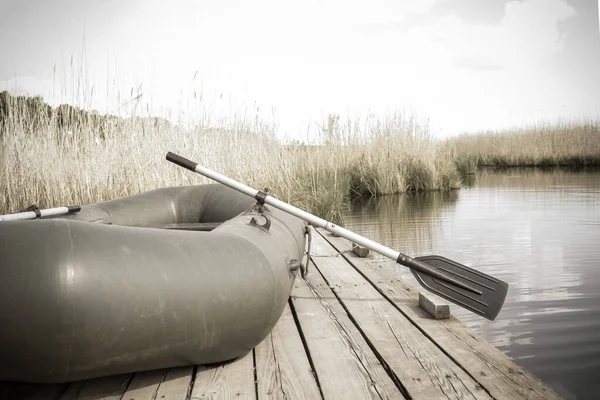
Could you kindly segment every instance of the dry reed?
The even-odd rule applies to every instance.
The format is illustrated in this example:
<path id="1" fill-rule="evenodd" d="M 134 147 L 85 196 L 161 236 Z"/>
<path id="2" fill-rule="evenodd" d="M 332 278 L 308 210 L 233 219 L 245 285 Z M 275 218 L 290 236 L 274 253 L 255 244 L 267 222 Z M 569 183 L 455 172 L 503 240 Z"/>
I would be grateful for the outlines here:
<path id="1" fill-rule="evenodd" d="M 500 132 L 487 132 L 471 135 L 464 135 L 447 140 L 443 145 L 444 151 L 450 152 L 456 160 L 460 169 L 472 170 L 475 165 L 480 166 L 510 167 L 519 166 L 568 166 L 572 167 L 595 166 L 600 166 L 600 126 L 598 122 L 582 121 L 539 124 L 529 127 Z"/>
<path id="2" fill-rule="evenodd" d="M 166 186 L 208 183 L 207 179 L 166 162 L 165 154 L 171 150 L 255 188 L 267 188 L 279 198 L 324 218 L 341 223 L 347 197 L 354 195 L 376 195 L 425 190 L 446 190 L 459 187 L 460 181 L 452 160 L 435 148 L 426 125 L 401 114 L 382 119 L 373 116 L 364 120 L 341 124 L 338 117 L 330 116 L 322 130 L 321 145 L 283 145 L 276 137 L 272 126 L 237 114 L 225 121 L 182 126 L 156 118 L 120 118 L 94 115 L 73 107 L 52 109 L 39 99 L 16 98 L 4 92 L 0 96 L 0 185 L 0 213 L 14 212 L 33 203 L 46 207 L 74 204 L 88 204 Z"/>

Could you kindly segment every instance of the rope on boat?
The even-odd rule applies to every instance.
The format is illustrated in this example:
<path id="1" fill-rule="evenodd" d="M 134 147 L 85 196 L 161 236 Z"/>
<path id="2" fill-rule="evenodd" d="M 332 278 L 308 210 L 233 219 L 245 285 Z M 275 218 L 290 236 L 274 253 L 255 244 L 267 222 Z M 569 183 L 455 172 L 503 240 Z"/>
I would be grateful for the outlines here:
<path id="1" fill-rule="evenodd" d="M 312 235 L 312 231 L 311 227 L 307 225 L 306 227 L 305 225 L 305 234 L 307 235 L 308 239 L 307 259 L 306 263 L 305 264 L 301 269 L 301 275 L 304 280 L 307 276 L 309 271 L 309 267 L 311 259 L 310 251 L 311 247 Z"/>

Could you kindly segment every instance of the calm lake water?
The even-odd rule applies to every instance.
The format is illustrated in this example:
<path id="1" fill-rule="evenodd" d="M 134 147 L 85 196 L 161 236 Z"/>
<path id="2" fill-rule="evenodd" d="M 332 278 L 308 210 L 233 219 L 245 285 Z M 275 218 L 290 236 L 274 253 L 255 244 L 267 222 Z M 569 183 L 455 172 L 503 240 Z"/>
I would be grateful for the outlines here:
<path id="1" fill-rule="evenodd" d="M 345 218 L 345 226 L 349 229 L 412 256 L 439 254 L 479 269 L 509 283 L 509 291 L 503 308 L 495 321 L 489 321 L 451 305 L 451 312 L 520 365 L 532 372 L 565 399 L 600 399 L 600 171 L 579 172 L 560 170 L 511 169 L 502 172 L 488 171 L 478 172 L 471 186 L 451 193 L 433 193 L 393 196 L 353 202 Z M 382 261 L 412 283 L 418 285 L 409 270 L 375 254 Z"/>

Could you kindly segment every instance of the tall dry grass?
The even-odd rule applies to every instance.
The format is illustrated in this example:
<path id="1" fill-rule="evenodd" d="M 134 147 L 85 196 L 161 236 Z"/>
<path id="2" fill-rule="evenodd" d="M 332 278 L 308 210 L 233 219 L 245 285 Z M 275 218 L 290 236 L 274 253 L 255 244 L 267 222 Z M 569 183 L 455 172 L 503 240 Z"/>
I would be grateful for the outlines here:
<path id="1" fill-rule="evenodd" d="M 443 145 L 444 151 L 451 153 L 459 168 L 467 170 L 472 169 L 475 165 L 482 166 L 510 167 L 515 166 L 569 166 L 573 167 L 592 166 L 600 166 L 600 123 L 589 121 L 585 122 L 570 122 L 542 123 L 529 127 L 500 132 L 487 132 L 471 135 L 464 135 L 447 140 Z"/>
<path id="2" fill-rule="evenodd" d="M 458 187 L 460 183 L 455 167 L 448 155 L 443 155 L 436 148 L 425 125 L 402 114 L 383 119 L 375 117 L 343 123 L 331 115 L 323 125 L 320 145 L 284 145 L 276 137 L 274 127 L 254 118 L 247 118 L 242 114 L 234 114 L 226 120 L 190 125 L 175 125 L 158 118 L 121 118 L 93 115 L 74 108 L 64 107 L 61 113 L 44 105 L 33 105 L 11 96 L 5 96 L 5 103 L 0 118 L 0 213 L 14 212 L 33 203 L 46 207 L 74 204 L 87 204 L 129 195 L 164 186 L 208 183 L 208 179 L 167 162 L 164 157 L 168 151 L 173 151 L 255 188 L 269 188 L 272 194 L 283 200 L 329 220 L 341 223 L 346 200 L 353 195 L 376 195 L 425 190 L 446 190 Z"/>
<path id="3" fill-rule="evenodd" d="M 382 119 L 375 116 L 368 117 L 363 120 L 349 120 L 342 124 L 337 124 L 332 130 L 330 117 L 330 126 L 326 133 L 326 143 L 333 143 L 344 148 L 345 166 L 344 170 L 348 176 L 350 195 L 355 196 L 373 196 L 416 191 L 439 190 L 450 190 L 460 187 L 460 177 L 449 156 L 437 147 L 426 123 L 403 113 L 395 113 Z"/>

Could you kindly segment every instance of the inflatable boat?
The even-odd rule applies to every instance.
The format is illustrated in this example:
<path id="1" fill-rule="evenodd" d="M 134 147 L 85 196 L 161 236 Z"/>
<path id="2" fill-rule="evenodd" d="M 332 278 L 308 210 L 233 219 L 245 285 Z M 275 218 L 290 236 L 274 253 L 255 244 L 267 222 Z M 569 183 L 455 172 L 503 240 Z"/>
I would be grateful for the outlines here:
<path id="1" fill-rule="evenodd" d="M 223 185 L 208 185 L 164 188 L 132 196 L 84 206 L 76 213 L 42 219 L 0 222 L 0 380 L 45 383 L 65 382 L 136 371 L 228 361 L 245 355 L 269 334 L 283 312 L 296 276 L 301 269 L 305 246 L 306 223 L 297 217 L 268 206 Z"/>

